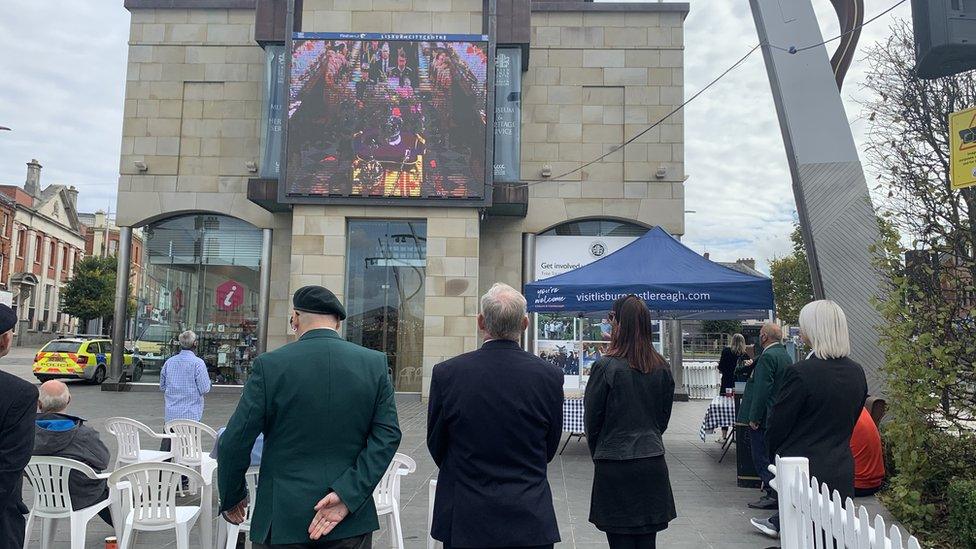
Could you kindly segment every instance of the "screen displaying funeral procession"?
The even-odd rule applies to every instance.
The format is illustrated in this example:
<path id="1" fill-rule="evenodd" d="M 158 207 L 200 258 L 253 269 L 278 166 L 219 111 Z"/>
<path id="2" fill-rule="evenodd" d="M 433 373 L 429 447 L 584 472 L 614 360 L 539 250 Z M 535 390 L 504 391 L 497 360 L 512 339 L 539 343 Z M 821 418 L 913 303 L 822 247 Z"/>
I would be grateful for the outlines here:
<path id="1" fill-rule="evenodd" d="M 365 199 L 372 198 L 470 200 L 484 199 L 486 184 L 486 132 L 488 41 L 483 35 L 411 35 L 320 33 L 295 33 L 292 44 L 287 133 L 286 194 L 290 197 Z"/>

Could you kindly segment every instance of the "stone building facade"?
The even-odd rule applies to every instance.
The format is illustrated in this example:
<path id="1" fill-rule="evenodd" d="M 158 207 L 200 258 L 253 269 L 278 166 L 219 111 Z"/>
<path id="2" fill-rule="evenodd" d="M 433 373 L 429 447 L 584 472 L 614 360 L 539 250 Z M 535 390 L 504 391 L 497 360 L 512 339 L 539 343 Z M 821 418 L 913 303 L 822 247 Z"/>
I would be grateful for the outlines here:
<path id="1" fill-rule="evenodd" d="M 78 218 L 77 205 L 78 191 L 72 186 L 53 184 L 41 189 L 41 164 L 35 159 L 27 164 L 27 176 L 24 186 L 0 185 L 0 192 L 13 201 L 15 211 L 12 221 L 12 264 L 6 283 L 13 295 L 13 304 L 19 319 L 16 335 L 18 345 L 30 345 L 46 342 L 56 334 L 73 331 L 78 321 L 60 312 L 60 292 L 73 273 L 74 264 L 84 256 L 84 229 Z"/>
<path id="2" fill-rule="evenodd" d="M 396 231 L 402 224 L 425 233 L 409 251 L 424 258 L 410 267 L 420 274 L 418 296 L 407 307 L 400 294 L 399 313 L 376 312 L 400 326 L 394 335 L 356 341 L 387 349 L 398 390 L 426 393 L 433 364 L 479 346 L 476 318 L 480 294 L 497 280 L 518 287 L 532 274 L 524 271 L 527 236 L 555 231 L 589 220 L 642 229 L 658 224 L 677 236 L 684 232 L 683 122 L 680 113 L 613 153 L 683 101 L 683 21 L 689 6 L 684 3 L 595 3 L 580 1 L 498 2 L 497 43 L 522 48 L 520 182 L 495 184 L 493 207 L 484 208 L 399 204 L 279 204 L 267 189 L 268 180 L 259 177 L 268 73 L 266 52 L 271 17 L 283 37 L 282 0 L 125 0 L 132 17 L 121 158 L 117 225 L 146 228 L 146 273 L 165 266 L 174 281 L 194 263 L 198 272 L 208 264 L 226 280 L 251 278 L 251 273 L 231 274 L 219 260 L 207 260 L 200 244 L 192 261 L 162 245 L 163 223 L 184 216 L 202 217 L 183 230 L 214 241 L 217 223 L 232 219 L 257 231 L 236 241 L 263 243 L 270 252 L 257 270 L 270 275 L 266 349 L 289 342 L 290 295 L 303 284 L 322 284 L 334 290 L 354 315 L 361 283 L 353 264 L 362 235 L 379 230 Z M 306 0 L 296 2 L 295 31 L 315 32 L 490 34 L 487 0 Z M 219 309 L 204 320 L 200 315 L 213 299 L 199 274 L 198 289 L 196 327 L 241 322 L 245 334 L 249 320 Z M 185 325 L 195 324 L 174 306 L 178 283 L 165 282 L 160 305 L 170 312 L 141 323 L 149 329 L 179 315 Z M 552 182 L 544 174 L 560 175 L 609 152 L 605 159 Z M 398 355 L 417 355 L 407 368 L 395 364 Z M 369 226 L 369 222 L 388 222 L 387 230 Z"/>

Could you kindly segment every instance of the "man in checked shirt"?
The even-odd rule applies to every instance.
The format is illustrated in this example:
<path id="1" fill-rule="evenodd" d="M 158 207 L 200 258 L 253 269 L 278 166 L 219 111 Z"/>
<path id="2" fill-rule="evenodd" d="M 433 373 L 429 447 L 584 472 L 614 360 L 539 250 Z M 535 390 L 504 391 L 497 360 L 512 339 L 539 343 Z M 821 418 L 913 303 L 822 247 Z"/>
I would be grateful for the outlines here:
<path id="1" fill-rule="evenodd" d="M 160 390 L 164 392 L 165 406 L 164 421 L 167 422 L 178 419 L 188 419 L 201 422 L 204 405 L 204 395 L 210 391 L 211 383 L 204 361 L 195 354 L 193 350 L 197 343 L 197 335 L 192 331 L 183 331 L 178 338 L 181 352 L 166 360 L 160 372 Z M 163 439 L 161 449 L 169 452 L 171 439 Z"/>

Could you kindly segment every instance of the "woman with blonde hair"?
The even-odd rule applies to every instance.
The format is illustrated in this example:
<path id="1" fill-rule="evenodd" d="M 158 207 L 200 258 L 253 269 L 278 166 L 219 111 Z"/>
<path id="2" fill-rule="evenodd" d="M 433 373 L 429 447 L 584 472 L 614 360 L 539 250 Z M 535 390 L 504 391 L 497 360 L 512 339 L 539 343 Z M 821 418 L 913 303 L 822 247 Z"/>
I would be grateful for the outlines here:
<path id="1" fill-rule="evenodd" d="M 589 521 L 606 534 L 610 549 L 655 549 L 657 532 L 665 529 L 676 514 L 662 436 L 668 425 L 672 410 L 674 382 L 668 363 L 655 349 L 652 342 L 651 315 L 644 301 L 632 294 L 615 301 L 609 319 L 612 325 L 610 346 L 605 355 L 593 364 L 584 399 L 584 421 L 587 440 L 594 463 L 594 472 Z"/>
<path id="2" fill-rule="evenodd" d="M 781 388 L 770 413 L 766 436 L 770 461 L 776 456 L 809 458 L 810 475 L 840 493 L 842 500 L 854 496 L 854 462 L 851 451 L 850 440 L 867 396 L 867 384 L 863 368 L 849 357 L 851 351 L 847 320 L 842 308 L 831 300 L 817 300 L 804 306 L 799 313 L 800 337 L 813 352 L 809 358 L 786 368 Z M 766 520 L 752 519 L 753 525 L 767 535 L 778 536 L 779 524 L 778 515 Z"/>
<path id="3" fill-rule="evenodd" d="M 741 363 L 749 358 L 747 352 L 745 339 L 742 334 L 736 333 L 731 338 L 730 345 L 723 348 L 718 365 L 718 369 L 721 375 L 720 395 L 726 395 L 728 390 L 734 389 L 735 383 L 735 370 Z M 724 443 L 728 436 L 728 426 L 721 426 L 722 437 L 715 442 Z"/>

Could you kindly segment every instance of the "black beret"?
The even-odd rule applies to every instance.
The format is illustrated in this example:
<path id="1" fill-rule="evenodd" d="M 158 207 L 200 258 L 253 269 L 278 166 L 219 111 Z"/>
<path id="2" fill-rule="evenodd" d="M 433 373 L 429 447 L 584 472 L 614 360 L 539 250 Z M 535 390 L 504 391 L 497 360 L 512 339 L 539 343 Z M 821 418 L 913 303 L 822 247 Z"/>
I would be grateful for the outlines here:
<path id="1" fill-rule="evenodd" d="M 15 314 L 9 306 L 0 303 L 0 335 L 14 329 L 17 323 L 17 319 Z"/>
<path id="2" fill-rule="evenodd" d="M 293 299 L 294 310 L 318 314 L 328 314 L 335 315 L 341 320 L 345 320 L 346 316 L 346 312 L 343 306 L 335 295 L 329 290 L 321 286 L 312 285 L 302 287 L 295 292 Z"/>

